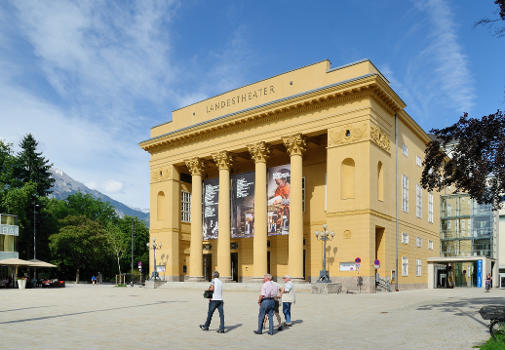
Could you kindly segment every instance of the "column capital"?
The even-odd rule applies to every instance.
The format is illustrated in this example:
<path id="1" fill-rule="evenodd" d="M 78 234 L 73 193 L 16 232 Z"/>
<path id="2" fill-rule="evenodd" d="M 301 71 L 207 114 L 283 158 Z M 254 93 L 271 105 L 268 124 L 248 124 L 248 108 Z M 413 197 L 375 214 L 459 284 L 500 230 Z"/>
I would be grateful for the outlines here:
<path id="1" fill-rule="evenodd" d="M 270 153 L 270 149 L 267 143 L 263 141 L 262 141 L 255 144 L 251 144 L 247 146 L 252 158 L 255 162 L 261 162 L 265 163 L 268 158 Z"/>
<path id="2" fill-rule="evenodd" d="M 212 154 L 213 159 L 216 164 L 220 170 L 227 170 L 231 167 L 233 162 L 233 158 L 230 152 L 226 151 L 216 153 Z"/>
<path id="3" fill-rule="evenodd" d="M 195 157 L 184 161 L 186 162 L 185 163 L 192 176 L 197 175 L 203 175 L 205 171 L 205 165 L 203 160 L 197 157 Z"/>
<path id="4" fill-rule="evenodd" d="M 302 134 L 296 134 L 291 136 L 285 137 L 283 137 L 282 140 L 287 150 L 290 155 L 302 155 L 303 153 L 307 148 L 307 143 L 305 139 Z"/>

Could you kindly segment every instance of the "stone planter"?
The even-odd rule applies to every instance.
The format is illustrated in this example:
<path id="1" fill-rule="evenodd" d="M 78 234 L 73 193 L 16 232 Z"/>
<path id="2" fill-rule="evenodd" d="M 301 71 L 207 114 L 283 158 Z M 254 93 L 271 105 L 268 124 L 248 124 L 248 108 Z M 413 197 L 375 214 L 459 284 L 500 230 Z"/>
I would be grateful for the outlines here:
<path id="1" fill-rule="evenodd" d="M 26 280 L 22 279 L 18 279 L 17 281 L 18 285 L 18 288 L 21 289 L 25 289 L 26 287 Z"/>

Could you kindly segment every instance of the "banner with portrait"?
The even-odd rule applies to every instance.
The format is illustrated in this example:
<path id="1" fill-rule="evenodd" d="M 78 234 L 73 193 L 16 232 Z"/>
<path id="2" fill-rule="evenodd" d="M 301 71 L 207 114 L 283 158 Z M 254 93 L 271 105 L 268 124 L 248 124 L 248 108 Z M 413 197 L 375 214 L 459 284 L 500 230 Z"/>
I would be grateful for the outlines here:
<path id="1" fill-rule="evenodd" d="M 267 192 L 268 208 L 267 231 L 269 236 L 278 235 L 286 235 L 289 233 L 290 185 L 290 164 L 269 168 L 267 172 Z"/>
<path id="2" fill-rule="evenodd" d="M 254 236 L 254 200 L 255 178 L 255 173 L 252 172 L 232 175 L 231 180 L 231 238 L 245 238 Z"/>
<path id="3" fill-rule="evenodd" d="M 219 178 L 213 178 L 211 179 L 206 179 L 203 183 L 203 230 L 203 240 L 218 239 L 218 207 L 219 185 Z"/>

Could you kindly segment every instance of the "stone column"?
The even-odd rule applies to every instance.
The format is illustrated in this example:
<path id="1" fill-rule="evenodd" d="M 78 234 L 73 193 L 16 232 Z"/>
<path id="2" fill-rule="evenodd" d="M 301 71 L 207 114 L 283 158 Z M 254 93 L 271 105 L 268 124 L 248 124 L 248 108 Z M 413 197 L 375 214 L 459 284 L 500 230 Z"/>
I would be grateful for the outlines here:
<path id="1" fill-rule="evenodd" d="M 255 184 L 254 207 L 254 228 L 253 251 L 254 274 L 253 279 L 262 280 L 267 271 L 267 182 L 266 161 L 270 152 L 268 145 L 264 141 L 259 143 L 247 146 L 252 158 L 255 162 Z"/>
<path id="2" fill-rule="evenodd" d="M 290 196 L 289 235 L 289 244 L 288 271 L 293 281 L 304 281 L 303 270 L 303 224 L 302 169 L 302 155 L 306 148 L 306 141 L 300 133 L 289 137 L 283 138 L 283 142 L 290 156 L 291 173 Z"/>
<path id="3" fill-rule="evenodd" d="M 224 151 L 213 155 L 212 155 L 215 162 L 218 166 L 219 170 L 219 184 L 218 207 L 218 229 L 217 252 L 217 269 L 223 282 L 229 282 L 232 280 L 231 273 L 230 230 L 231 223 L 230 222 L 230 168 L 232 164 L 232 157 L 229 152 Z"/>
<path id="4" fill-rule="evenodd" d="M 192 176 L 191 221 L 190 252 L 190 262 L 189 281 L 203 281 L 203 265 L 202 228 L 202 176 L 204 173 L 204 162 L 199 158 L 195 157 L 186 161 L 186 165 Z"/>

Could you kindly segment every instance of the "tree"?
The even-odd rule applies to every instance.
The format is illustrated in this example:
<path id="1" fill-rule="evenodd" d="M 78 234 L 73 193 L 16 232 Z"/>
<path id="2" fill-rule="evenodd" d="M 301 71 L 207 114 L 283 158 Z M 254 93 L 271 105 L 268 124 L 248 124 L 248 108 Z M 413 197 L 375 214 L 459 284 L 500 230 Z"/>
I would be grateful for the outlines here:
<path id="1" fill-rule="evenodd" d="M 31 134 L 27 134 L 20 143 L 21 150 L 18 157 L 17 176 L 23 183 L 32 182 L 36 184 L 36 193 L 38 197 L 45 197 L 51 193 L 51 188 L 55 180 L 51 177 L 50 169 L 52 166 L 47 159 L 43 157 L 41 152 L 37 152 L 38 143 Z"/>
<path id="2" fill-rule="evenodd" d="M 128 236 L 124 234 L 119 226 L 114 223 L 110 222 L 106 226 L 105 236 L 107 240 L 109 246 L 113 253 L 115 257 L 117 262 L 118 270 L 119 275 L 121 275 L 121 264 L 120 260 L 127 250 L 129 245 L 128 246 L 129 241 Z"/>
<path id="3" fill-rule="evenodd" d="M 66 202 L 67 209 L 71 215 L 82 215 L 94 221 L 97 221 L 104 225 L 110 221 L 116 221 L 118 218 L 117 214 L 114 208 L 111 204 L 94 198 L 89 194 L 82 194 L 80 191 L 67 197 Z"/>
<path id="4" fill-rule="evenodd" d="M 0 210 L 7 211 L 2 205 L 3 198 L 9 190 L 14 187 L 18 187 L 19 183 L 15 176 L 15 172 L 16 164 L 17 160 L 13 153 L 11 144 L 7 144 L 0 140 Z"/>
<path id="5" fill-rule="evenodd" d="M 125 271 L 129 268 L 131 260 L 131 235 L 132 223 L 134 230 L 134 263 L 142 262 L 143 266 L 148 266 L 149 260 L 149 250 L 146 245 L 149 241 L 149 230 L 145 222 L 136 217 L 126 216 L 119 219 L 118 224 L 122 231 L 123 232 L 127 232 L 126 236 L 128 237 L 128 248 L 122 259 L 122 266 L 125 267 Z"/>
<path id="6" fill-rule="evenodd" d="M 499 208 L 505 193 L 505 116 L 499 109 L 496 113 L 485 116 L 480 119 L 471 118 L 465 113 L 458 122 L 444 129 L 432 129 L 431 132 L 437 137 L 426 146 L 424 165 L 421 181 L 422 186 L 429 191 L 435 189 L 439 190 L 453 186 L 456 191 L 466 192 L 479 203 L 491 203 L 495 209 Z"/>
<path id="7" fill-rule="evenodd" d="M 71 269 L 75 272 L 75 279 L 78 284 L 81 272 L 92 272 L 96 273 L 103 265 L 104 261 L 104 257 L 108 256 L 108 251 L 105 230 L 101 225 L 83 216 L 69 216 L 62 221 L 62 227 L 58 233 L 54 234 L 49 237 L 49 247 L 54 258 L 53 260 L 59 267 L 63 271 Z"/>
<path id="8" fill-rule="evenodd" d="M 505 0 L 495 0 L 494 4 L 498 5 L 499 9 L 499 18 L 492 19 L 486 18 L 484 18 L 475 23 L 475 26 L 481 25 L 485 25 L 492 26 L 497 22 L 501 21 L 505 21 Z M 495 30 L 495 34 L 497 37 L 501 37 L 505 36 L 505 26 L 501 27 L 499 27 Z"/>

